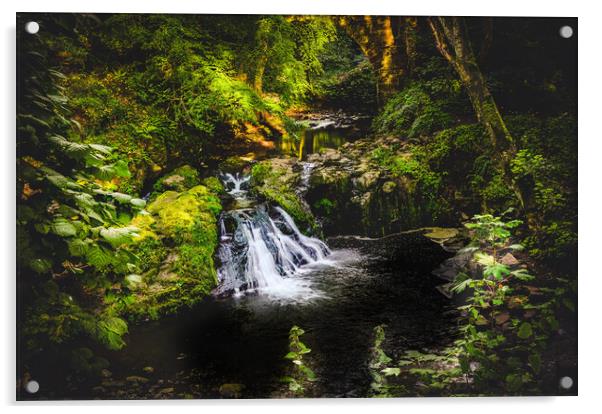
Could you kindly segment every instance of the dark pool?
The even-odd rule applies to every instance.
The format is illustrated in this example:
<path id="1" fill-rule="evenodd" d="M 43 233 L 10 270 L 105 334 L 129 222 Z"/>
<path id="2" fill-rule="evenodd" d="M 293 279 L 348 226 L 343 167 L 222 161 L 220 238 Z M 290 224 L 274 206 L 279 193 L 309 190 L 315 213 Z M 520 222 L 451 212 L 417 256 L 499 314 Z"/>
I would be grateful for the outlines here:
<path id="1" fill-rule="evenodd" d="M 409 349 L 444 346 L 454 339 L 454 306 L 434 289 L 441 281 L 430 274 L 431 270 L 449 255 L 436 244 L 417 233 L 372 240 L 349 237 L 328 240 L 333 252 L 326 263 L 317 264 L 300 274 L 299 296 L 277 297 L 259 294 L 223 299 L 211 299 L 178 316 L 132 327 L 124 351 L 103 353 L 111 362 L 111 377 L 70 385 L 69 390 L 52 390 L 53 398 L 222 398 L 233 387 L 241 390 L 236 395 L 243 398 L 281 397 L 283 388 L 280 378 L 285 374 L 290 362 L 282 358 L 288 351 L 288 332 L 292 325 L 301 326 L 307 333 L 301 338 L 312 350 L 307 360 L 318 376 L 318 382 L 312 387 L 310 397 L 360 397 L 369 395 L 370 375 L 368 368 L 374 326 L 387 324 L 385 350 L 394 357 Z"/>

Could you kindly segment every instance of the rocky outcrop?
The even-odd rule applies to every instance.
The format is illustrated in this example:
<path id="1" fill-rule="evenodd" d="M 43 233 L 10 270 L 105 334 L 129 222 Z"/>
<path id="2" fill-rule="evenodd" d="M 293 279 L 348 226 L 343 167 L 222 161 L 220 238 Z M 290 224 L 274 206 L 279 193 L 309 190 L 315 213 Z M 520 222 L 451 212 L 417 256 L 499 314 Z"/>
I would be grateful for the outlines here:
<path id="1" fill-rule="evenodd" d="M 296 221 L 304 232 L 317 233 L 320 224 L 325 235 L 355 234 L 377 237 L 411 229 L 456 224 L 443 214 L 432 194 L 425 193 L 412 174 L 392 170 L 375 156 L 374 149 L 386 149 L 395 160 L 412 160 L 412 155 L 398 138 L 368 138 L 345 144 L 339 149 L 324 148 L 318 153 L 310 154 L 305 162 L 292 158 L 272 158 L 256 163 L 252 169 L 251 191 L 258 197 L 282 206 Z"/>
<path id="2" fill-rule="evenodd" d="M 200 180 L 198 171 L 189 165 L 186 165 L 179 167 L 157 180 L 153 187 L 153 196 L 158 195 L 165 191 L 172 190 L 181 192 L 194 186 L 200 184 Z"/>
<path id="3" fill-rule="evenodd" d="M 371 236 L 380 236 L 410 229 L 443 224 L 448 224 L 446 218 L 435 214 L 432 201 L 425 196 L 416 185 L 416 181 L 411 175 L 395 174 L 381 165 L 374 155 L 374 148 L 396 148 L 395 156 L 401 159 L 412 157 L 398 138 L 370 138 L 344 144 L 339 150 L 327 149 L 308 157 L 308 161 L 312 166 L 306 198 L 315 214 L 321 219 L 326 234 L 361 234 Z"/>
<path id="4" fill-rule="evenodd" d="M 303 170 L 303 165 L 293 158 L 272 158 L 258 163 L 254 165 L 251 171 L 251 190 L 253 194 L 262 199 L 280 206 L 290 215 L 303 233 L 310 235 L 319 232 L 315 217 L 310 208 L 302 196 L 301 191 L 304 187 L 302 174 Z"/>

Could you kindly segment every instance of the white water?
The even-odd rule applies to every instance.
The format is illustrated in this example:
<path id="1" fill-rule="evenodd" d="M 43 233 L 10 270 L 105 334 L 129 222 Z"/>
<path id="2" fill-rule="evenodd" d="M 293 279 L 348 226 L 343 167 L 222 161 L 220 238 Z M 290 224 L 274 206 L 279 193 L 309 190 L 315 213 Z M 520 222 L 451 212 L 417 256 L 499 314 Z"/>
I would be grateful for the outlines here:
<path id="1" fill-rule="evenodd" d="M 250 176 L 240 176 L 239 172 L 234 175 L 228 173 L 222 174 L 222 180 L 225 187 L 229 194 L 238 199 L 243 199 L 247 197 L 248 191 L 248 185 L 250 180 Z"/>
<path id="2" fill-rule="evenodd" d="M 299 230 L 292 217 L 279 207 L 271 208 L 266 204 L 258 204 L 252 207 L 233 210 L 223 213 L 220 222 L 221 242 L 218 254 L 222 264 L 218 272 L 219 281 L 218 294 L 239 294 L 253 292 L 286 298 L 315 296 L 316 292 L 312 291 L 304 278 L 300 277 L 302 267 L 322 262 L 330 253 L 328 247 L 319 239 L 306 236 Z M 222 177 L 229 193 L 236 199 L 247 200 L 248 194 L 247 185 L 249 178 L 227 174 Z"/>

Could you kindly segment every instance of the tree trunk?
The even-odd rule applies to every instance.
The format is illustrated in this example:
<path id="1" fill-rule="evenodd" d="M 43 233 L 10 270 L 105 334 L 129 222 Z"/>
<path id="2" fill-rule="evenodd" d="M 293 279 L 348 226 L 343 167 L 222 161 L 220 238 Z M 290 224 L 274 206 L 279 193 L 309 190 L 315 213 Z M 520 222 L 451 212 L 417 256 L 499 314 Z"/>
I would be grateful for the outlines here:
<path id="1" fill-rule="evenodd" d="M 378 105 L 382 106 L 391 96 L 400 90 L 408 69 L 407 64 L 406 47 L 403 37 L 403 30 L 404 21 L 402 17 L 379 16 L 340 16 L 336 18 L 340 26 L 344 28 L 349 35 L 358 45 L 371 64 L 377 78 L 377 93 Z"/>
<path id="2" fill-rule="evenodd" d="M 403 38 L 405 42 L 405 48 L 408 64 L 407 63 L 408 71 L 408 75 L 412 75 L 415 71 L 417 55 L 417 37 L 418 17 L 404 17 L 403 31 Z"/>
<path id="3" fill-rule="evenodd" d="M 514 182 L 510 169 L 510 162 L 517 151 L 515 143 L 488 88 L 484 77 L 479 67 L 469 39 L 464 19 L 457 17 L 429 17 L 428 22 L 435 39 L 436 45 L 441 54 L 447 59 L 458 74 L 461 81 L 466 90 L 479 122 L 484 126 L 492 144 L 498 164 L 504 175 L 504 179 L 513 190 L 517 197 L 520 204 L 527 214 L 528 220 L 532 221 L 532 197 L 528 196 L 531 192 L 529 188 L 524 188 L 518 183 Z"/>
<path id="4" fill-rule="evenodd" d="M 260 94 L 262 93 L 263 82 L 263 78 L 265 70 L 265 67 L 267 63 L 267 54 L 264 50 L 264 53 L 260 54 L 257 59 L 254 73 L 253 82 L 253 86 L 256 92 Z"/>
<path id="5" fill-rule="evenodd" d="M 438 50 L 447 59 L 458 74 L 462 83 L 466 90 L 479 122 L 483 124 L 493 144 L 495 150 L 503 152 L 514 149 L 513 139 L 506 126 L 492 95 L 489 90 L 479 66 L 468 37 L 465 24 L 462 18 L 456 17 L 430 17 L 428 21 L 435 39 Z"/>

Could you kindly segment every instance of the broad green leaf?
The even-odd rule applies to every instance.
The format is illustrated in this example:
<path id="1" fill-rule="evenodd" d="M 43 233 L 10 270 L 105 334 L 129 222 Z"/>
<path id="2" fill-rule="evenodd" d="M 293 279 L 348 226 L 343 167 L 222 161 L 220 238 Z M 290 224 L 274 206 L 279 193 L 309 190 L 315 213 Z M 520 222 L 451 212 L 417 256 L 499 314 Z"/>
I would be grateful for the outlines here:
<path id="1" fill-rule="evenodd" d="M 127 178 L 131 176 L 131 174 L 129 170 L 127 162 L 123 160 L 119 160 L 113 164 L 114 169 L 115 173 L 118 177 Z"/>
<path id="2" fill-rule="evenodd" d="M 310 368 L 305 365 L 300 365 L 299 368 L 305 375 L 308 380 L 311 381 L 315 381 L 317 377 L 316 378 L 316 374 Z"/>
<path id="3" fill-rule="evenodd" d="M 132 274 L 125 277 L 125 281 L 127 286 L 131 288 L 134 288 L 141 284 L 143 280 L 141 276 L 136 274 Z"/>
<path id="4" fill-rule="evenodd" d="M 111 253 L 104 248 L 98 245 L 94 244 L 87 250 L 86 255 L 86 259 L 89 264 L 99 269 L 103 269 L 110 265 L 113 261 L 113 257 Z"/>
<path id="5" fill-rule="evenodd" d="M 104 228 L 100 230 L 100 236 L 107 241 L 114 247 L 117 247 L 123 244 L 131 241 L 135 236 L 138 229 L 135 227 L 129 226 L 131 227 L 116 227 Z"/>
<path id="6" fill-rule="evenodd" d="M 52 263 L 51 261 L 47 259 L 38 258 L 33 260 L 29 263 L 29 266 L 34 272 L 39 273 L 44 273 L 48 272 L 51 268 L 52 267 Z"/>
<path id="7" fill-rule="evenodd" d="M 52 232 L 57 235 L 63 237 L 68 237 L 75 236 L 77 231 L 76 227 L 70 222 L 64 218 L 56 218 L 52 223 L 50 227 Z"/>
<path id="8" fill-rule="evenodd" d="M 533 335 L 531 323 L 527 322 L 523 322 L 520 326 L 517 332 L 517 336 L 522 339 L 526 339 Z"/>
<path id="9" fill-rule="evenodd" d="M 509 391 L 514 392 L 518 391 L 522 386 L 523 382 L 521 376 L 517 374 L 510 374 L 506 376 L 506 385 Z"/>
<path id="10" fill-rule="evenodd" d="M 83 240 L 79 239 L 75 239 L 68 242 L 68 248 L 71 255 L 78 257 L 85 256 L 86 253 L 88 249 L 88 243 L 87 243 Z"/>
<path id="11" fill-rule="evenodd" d="M 127 194 L 116 192 L 114 192 L 110 194 L 115 200 L 122 204 L 124 204 L 128 203 L 132 200 L 132 196 L 131 196 Z"/>
<path id="12" fill-rule="evenodd" d="M 131 204 L 136 207 L 140 208 L 144 208 L 146 205 L 146 201 L 142 199 L 136 198 L 132 198 L 130 201 Z"/>
<path id="13" fill-rule="evenodd" d="M 382 369 L 381 372 L 382 373 L 386 376 L 398 376 L 400 373 L 401 372 L 400 368 L 388 367 L 389 368 Z"/>
<path id="14" fill-rule="evenodd" d="M 505 279 L 503 278 L 511 273 L 510 269 L 506 266 L 502 264 L 498 263 L 495 263 L 491 265 L 486 267 L 484 271 L 484 275 L 487 276 L 492 276 L 496 278 L 494 279 L 500 280 Z"/>
<path id="15" fill-rule="evenodd" d="M 535 373 L 539 373 L 539 372 L 541 368 L 541 355 L 538 353 L 532 353 L 534 354 L 530 354 L 528 358 L 529 364 Z"/>
<path id="16" fill-rule="evenodd" d="M 122 335 L 128 332 L 128 328 L 127 324 L 124 320 L 117 317 L 108 317 L 99 323 L 102 324 L 102 328 L 113 332 L 119 335 Z"/>
<path id="17" fill-rule="evenodd" d="M 478 263 L 483 265 L 486 266 L 490 266 L 494 264 L 495 264 L 495 258 L 492 256 L 484 253 L 478 252 L 474 254 L 474 258 Z"/>

